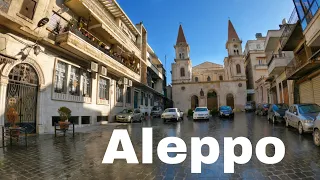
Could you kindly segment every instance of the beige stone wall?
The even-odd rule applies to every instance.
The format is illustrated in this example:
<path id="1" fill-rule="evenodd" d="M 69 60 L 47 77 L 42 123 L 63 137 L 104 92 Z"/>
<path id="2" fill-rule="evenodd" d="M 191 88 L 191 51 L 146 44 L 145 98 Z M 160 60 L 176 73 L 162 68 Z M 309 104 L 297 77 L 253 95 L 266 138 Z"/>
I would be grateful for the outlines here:
<path id="1" fill-rule="evenodd" d="M 203 101 L 206 106 L 207 102 L 207 98 L 206 96 L 208 92 L 212 90 L 216 91 L 218 98 L 218 106 L 226 105 L 226 96 L 229 94 L 233 94 L 235 101 L 235 108 L 238 110 L 243 110 L 244 106 L 246 102 L 246 81 L 223 81 L 225 82 L 202 83 L 179 84 L 173 85 L 172 90 L 172 95 L 174 103 L 174 107 L 180 108 L 182 111 L 187 112 L 191 107 L 191 97 L 195 95 L 199 97 L 199 101 Z M 205 95 L 204 99 L 200 100 L 200 93 L 201 89 L 203 90 Z M 243 87 L 239 87 L 239 83 L 241 83 Z M 185 87 L 185 90 L 182 90 L 182 87 Z"/>

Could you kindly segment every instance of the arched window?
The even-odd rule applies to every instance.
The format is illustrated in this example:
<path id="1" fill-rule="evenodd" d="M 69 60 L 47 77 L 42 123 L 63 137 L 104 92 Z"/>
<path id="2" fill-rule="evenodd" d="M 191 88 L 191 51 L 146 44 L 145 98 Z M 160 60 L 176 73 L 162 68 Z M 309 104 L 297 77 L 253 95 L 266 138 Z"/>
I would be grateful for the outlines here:
<path id="1" fill-rule="evenodd" d="M 182 59 L 182 54 L 180 52 L 179 55 L 180 59 Z"/>
<path id="2" fill-rule="evenodd" d="M 185 76 L 185 70 L 186 69 L 182 68 L 180 70 L 180 76 L 183 77 Z"/>
<path id="3" fill-rule="evenodd" d="M 237 50 L 237 55 L 239 55 L 239 50 Z"/>
<path id="4" fill-rule="evenodd" d="M 198 77 L 195 77 L 195 82 L 198 82 L 199 81 Z"/>
<path id="5" fill-rule="evenodd" d="M 236 54 L 236 50 L 234 50 L 234 54 Z"/>
<path id="6" fill-rule="evenodd" d="M 223 76 L 221 74 L 219 77 L 220 82 L 221 81 L 223 81 Z"/>
<path id="7" fill-rule="evenodd" d="M 184 53 L 182 53 L 182 58 L 180 59 L 186 59 L 184 57 Z"/>
<path id="8" fill-rule="evenodd" d="M 211 81 L 211 77 L 209 75 L 207 78 L 208 83 L 209 82 Z"/>
<path id="9" fill-rule="evenodd" d="M 236 66 L 236 70 L 237 74 L 241 74 L 241 68 L 240 64 L 237 64 Z"/>

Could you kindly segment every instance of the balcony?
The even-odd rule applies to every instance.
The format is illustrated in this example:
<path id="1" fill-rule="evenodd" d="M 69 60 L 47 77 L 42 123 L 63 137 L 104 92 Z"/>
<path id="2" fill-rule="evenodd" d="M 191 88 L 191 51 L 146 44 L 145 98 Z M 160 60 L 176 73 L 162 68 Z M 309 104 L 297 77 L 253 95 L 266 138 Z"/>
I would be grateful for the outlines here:
<path id="1" fill-rule="evenodd" d="M 77 54 L 78 55 L 87 59 L 91 59 L 96 62 L 99 62 L 107 66 L 109 72 L 112 72 L 116 74 L 121 76 L 125 76 L 134 80 L 140 82 L 141 79 L 140 74 L 140 60 L 133 57 L 135 56 L 129 52 L 123 52 L 123 50 L 117 46 L 109 50 L 106 45 L 101 41 L 86 30 L 82 28 L 73 28 L 69 30 L 67 28 L 64 32 L 59 34 L 56 39 L 56 43 L 57 43 L 62 47 Z"/>
<path id="2" fill-rule="evenodd" d="M 285 53 L 280 53 L 282 54 L 273 54 L 270 61 L 269 60 L 268 66 L 268 70 L 269 76 L 280 75 L 285 69 L 288 63 L 288 58 Z"/>
<path id="3" fill-rule="evenodd" d="M 294 57 L 285 69 L 286 75 L 289 81 L 290 80 L 297 80 L 305 76 L 314 72 L 320 68 L 320 50 L 317 52 L 309 59 Z"/>
<path id="4" fill-rule="evenodd" d="M 148 68 L 152 70 L 153 71 L 153 75 L 155 75 L 155 77 L 163 80 L 163 75 L 156 66 L 149 61 L 147 61 L 147 64 Z"/>
<path id="5" fill-rule="evenodd" d="M 256 66 L 255 64 L 255 69 L 258 70 L 267 70 L 268 69 L 268 65 L 266 64 L 257 64 Z"/>
<path id="6" fill-rule="evenodd" d="M 11 0 L 0 0 L 0 11 L 7 13 L 9 9 L 11 2 Z"/>
<path id="7" fill-rule="evenodd" d="M 141 58 L 142 55 L 141 50 L 141 44 L 138 37 L 141 37 L 141 35 L 137 29 L 133 26 L 131 22 L 127 17 L 125 18 L 120 17 L 121 13 L 119 12 L 117 17 L 115 14 L 118 13 L 108 7 L 111 2 L 112 7 L 116 5 L 119 8 L 115 1 L 85 0 L 65 0 L 64 4 L 73 12 L 79 16 L 90 20 L 92 25 L 89 28 L 89 30 L 97 32 L 101 36 L 111 36 L 113 40 L 117 42 L 130 51 L 134 52 L 137 57 Z M 129 36 L 128 32 L 124 30 L 124 26 L 119 25 L 121 24 L 118 19 L 119 19 L 131 30 L 129 31 L 133 33 L 131 37 L 137 38 L 133 41 Z"/>
<path id="8" fill-rule="evenodd" d="M 320 30 L 320 11 L 318 10 L 317 11 L 314 15 L 314 11 L 312 14 L 309 10 L 309 14 L 306 14 L 305 19 L 302 21 L 306 23 L 303 25 L 307 27 L 304 29 L 304 33 L 306 41 L 307 46 L 312 47 L 318 48 L 320 45 L 320 34 L 319 36 Z M 318 8 L 318 6 L 316 7 Z"/>
<path id="9" fill-rule="evenodd" d="M 266 37 L 265 46 L 265 52 L 272 52 L 274 49 L 274 47 L 277 47 L 279 42 L 279 40 L 283 32 L 283 28 L 279 30 L 269 30 Z"/>
<path id="10" fill-rule="evenodd" d="M 292 51 L 296 48 L 300 41 L 304 38 L 302 28 L 297 14 L 295 9 L 294 9 L 289 20 L 287 24 L 283 25 L 285 26 L 282 34 L 280 38 L 280 42 L 282 49 L 282 51 Z"/>

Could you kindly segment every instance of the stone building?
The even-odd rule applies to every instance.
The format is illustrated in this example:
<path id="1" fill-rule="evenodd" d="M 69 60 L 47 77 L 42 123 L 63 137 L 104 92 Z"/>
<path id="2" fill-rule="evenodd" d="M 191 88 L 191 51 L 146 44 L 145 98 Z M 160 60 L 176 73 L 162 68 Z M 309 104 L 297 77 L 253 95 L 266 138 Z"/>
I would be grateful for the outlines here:
<path id="1" fill-rule="evenodd" d="M 176 54 L 175 62 L 172 65 L 172 97 L 174 102 L 174 106 L 186 112 L 189 109 L 193 109 L 200 106 L 207 107 L 211 110 L 216 109 L 220 106 L 224 105 L 228 105 L 238 110 L 243 110 L 246 100 L 246 80 L 244 62 L 242 51 L 242 42 L 238 36 L 230 20 L 228 26 L 228 39 L 226 43 L 226 48 L 229 56 L 224 59 L 224 65 L 221 65 L 210 62 L 206 62 L 192 68 L 192 62 L 190 58 L 190 47 L 186 39 L 181 25 L 180 24 L 176 45 L 174 46 Z"/>
<path id="2" fill-rule="evenodd" d="M 102 1 L 98 0 L 43 0 L 39 1 L 31 0 L 6 0 L 0 2 L 0 125 L 7 125 L 8 123 L 5 113 L 8 108 L 13 107 L 18 111 L 20 125 L 27 127 L 29 133 L 44 133 L 53 131 L 53 124 L 59 120 L 57 109 L 64 105 L 72 110 L 72 116 L 69 120 L 75 123 L 76 127 L 90 125 L 108 121 L 113 123 L 116 114 L 126 108 L 139 108 L 143 112 L 149 113 L 153 105 L 163 105 L 165 100 L 164 95 L 166 84 L 165 71 L 160 60 L 148 44 L 147 37 L 147 31 L 142 23 L 134 25 L 115 0 Z"/>
<path id="3" fill-rule="evenodd" d="M 264 53 L 265 45 L 265 37 L 263 37 L 261 33 L 257 33 L 256 36 L 256 40 L 248 40 L 246 44 L 244 53 L 245 55 L 245 62 L 246 76 L 248 80 L 247 85 L 248 93 L 247 100 L 250 101 L 254 101 L 257 103 L 267 103 L 268 101 L 268 84 L 266 80 L 268 76 L 268 69 L 265 52 Z"/>
<path id="4" fill-rule="evenodd" d="M 300 0 L 293 1 L 295 8 L 292 13 L 288 22 L 284 24 L 284 29 L 280 39 L 280 51 L 293 51 L 294 57 L 290 60 L 285 68 L 285 79 L 293 82 L 292 83 L 291 88 L 293 92 L 289 97 L 291 102 L 296 103 L 314 103 L 320 105 L 320 33 L 320 4 L 315 0 L 311 0 L 307 2 Z"/>

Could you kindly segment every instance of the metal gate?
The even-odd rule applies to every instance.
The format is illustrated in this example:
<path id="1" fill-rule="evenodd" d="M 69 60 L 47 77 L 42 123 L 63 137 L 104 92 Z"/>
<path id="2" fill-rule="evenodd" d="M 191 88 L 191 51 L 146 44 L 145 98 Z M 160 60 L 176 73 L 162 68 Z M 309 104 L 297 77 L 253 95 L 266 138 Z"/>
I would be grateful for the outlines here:
<path id="1" fill-rule="evenodd" d="M 26 64 L 19 64 L 14 67 L 11 71 L 9 75 L 9 82 L 7 87 L 6 106 L 6 113 L 9 108 L 14 108 L 18 112 L 19 116 L 17 122 L 21 127 L 25 127 L 27 129 L 27 133 L 36 133 L 36 117 L 37 103 L 38 81 L 38 77 L 34 69 L 30 65 Z M 5 118 L 6 125 L 9 125 L 7 118 Z"/>

